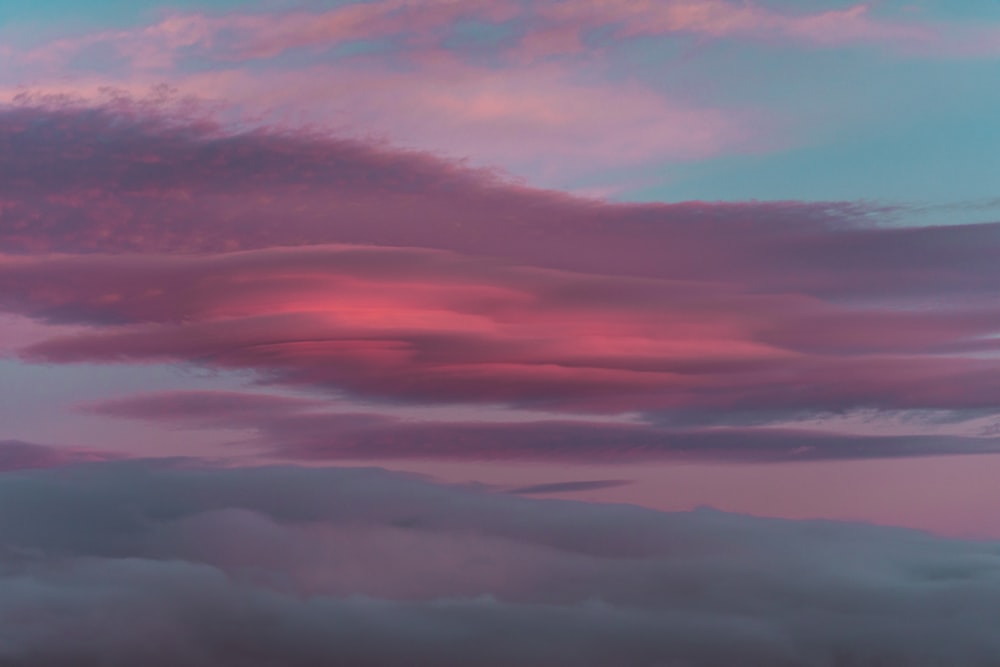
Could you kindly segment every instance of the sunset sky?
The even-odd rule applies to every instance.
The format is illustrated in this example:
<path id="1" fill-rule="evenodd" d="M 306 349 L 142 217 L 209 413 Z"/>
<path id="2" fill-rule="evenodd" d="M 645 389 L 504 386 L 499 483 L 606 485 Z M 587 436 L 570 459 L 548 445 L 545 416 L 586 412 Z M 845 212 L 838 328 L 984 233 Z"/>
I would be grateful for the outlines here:
<path id="1" fill-rule="evenodd" d="M 505 665 L 735 665 L 831 665 L 827 656 L 848 655 L 856 665 L 985 665 L 1000 660 L 1000 644 L 984 621 L 1000 603 L 1000 424 L 1000 4 L 993 0 L 351 0 L 44 0 L 0 3 L 0 665 L 190 665 L 318 665 L 340 654 L 362 665 Z M 260 631 L 245 663 L 224 630 L 242 607 L 281 621 L 283 630 Z M 110 615 L 164 652 L 160 658 L 103 632 Z M 70 616 L 94 594 L 118 601 L 79 627 Z M 221 633 L 206 639 L 171 616 L 193 608 Z M 584 633 L 593 646 L 574 657 L 538 647 Z M 479 633 L 525 636 L 480 654 Z M 46 622 L 4 635 L 3 623 L 24 623 L 26 604 Z M 362 629 L 341 637 L 321 630 L 329 617 Z M 954 626 L 920 614 L 955 604 Z M 848 591 L 834 603 L 825 587 L 836 580 Z M 398 655 L 374 638 L 398 633 Z M 818 600 L 807 614 L 781 601 Z M 851 621 L 824 621 L 834 606 Z M 50 651 L 44 637 L 71 637 Z M 440 636 L 463 638 L 445 651 Z"/>

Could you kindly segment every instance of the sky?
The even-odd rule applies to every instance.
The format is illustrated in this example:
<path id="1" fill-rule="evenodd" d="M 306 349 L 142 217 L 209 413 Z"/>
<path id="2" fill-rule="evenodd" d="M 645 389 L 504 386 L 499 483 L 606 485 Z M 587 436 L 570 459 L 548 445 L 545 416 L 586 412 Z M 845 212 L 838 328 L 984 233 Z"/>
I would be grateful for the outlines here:
<path id="1" fill-rule="evenodd" d="M 990 621 L 1000 604 L 1000 208 L 1000 8 L 995 1 L 588 0 L 0 1 L 0 665 L 314 665 L 347 660 L 366 665 L 733 665 L 988 665 L 1000 660 Z"/>

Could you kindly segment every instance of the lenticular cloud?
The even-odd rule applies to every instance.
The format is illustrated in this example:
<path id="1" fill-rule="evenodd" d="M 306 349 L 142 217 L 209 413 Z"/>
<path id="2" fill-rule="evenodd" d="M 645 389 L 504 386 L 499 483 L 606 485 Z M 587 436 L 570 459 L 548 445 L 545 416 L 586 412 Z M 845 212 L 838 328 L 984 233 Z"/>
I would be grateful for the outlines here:
<path id="1" fill-rule="evenodd" d="M 988 543 L 950 541 L 907 530 L 827 522 L 765 520 L 710 511 L 670 514 L 633 507 L 531 499 L 439 484 L 373 469 L 295 468 L 216 469 L 185 462 L 118 461 L 5 473 L 0 482 L 0 662 L 6 666 L 96 665 L 291 666 L 320 665 L 537 666 L 688 665 L 692 666 L 987 665 L 1000 661 L 1000 642 L 990 621 L 1000 610 L 1000 546 Z"/>
<path id="2" fill-rule="evenodd" d="M 816 202 L 629 204 L 595 201 L 527 186 L 492 172 L 391 146 L 308 131 L 275 128 L 231 129 L 165 102 L 120 99 L 93 106 L 32 98 L 0 110 L 0 311 L 31 323 L 35 338 L 16 350 L 23 362 L 177 364 L 250 374 L 258 380 L 354 400 L 446 406 L 462 403 L 590 414 L 642 413 L 649 427 L 656 424 L 768 424 L 852 411 L 989 413 L 999 401 L 995 293 L 999 223 L 926 227 L 880 224 L 887 209 L 857 204 Z M 967 442 L 904 442 L 857 448 L 862 456 L 994 450 L 970 429 Z M 632 446 L 652 439 L 662 449 L 663 432 L 624 433 Z M 689 433 L 671 434 L 672 449 L 690 447 Z M 321 457 L 298 448 L 297 458 Z"/>

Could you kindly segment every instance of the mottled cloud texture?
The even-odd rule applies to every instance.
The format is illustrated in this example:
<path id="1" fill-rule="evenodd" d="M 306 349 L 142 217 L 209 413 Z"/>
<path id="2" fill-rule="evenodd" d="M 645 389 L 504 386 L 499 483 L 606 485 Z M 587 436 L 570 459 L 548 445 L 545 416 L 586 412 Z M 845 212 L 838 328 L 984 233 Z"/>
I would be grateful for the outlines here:
<path id="1" fill-rule="evenodd" d="M 796 666 L 900 664 L 917 667 L 988 665 L 1000 660 L 1000 647 L 992 620 L 1000 603 L 1000 556 L 996 544 L 950 541 L 907 530 L 834 523 L 765 520 L 707 511 L 671 515 L 633 507 L 532 499 L 439 485 L 369 469 L 212 469 L 191 464 L 134 461 L 0 475 L 0 659 L 6 665 L 190 665 L 205 666 L 365 664 L 604 667 L 613 665 Z"/>
<path id="2" fill-rule="evenodd" d="M 594 459 L 613 452 L 680 453 L 738 459 L 834 458 L 993 451 L 993 440 L 974 436 L 866 438 L 760 428 L 803 418 L 865 410 L 987 416 L 1000 401 L 996 308 L 998 233 L 996 224 L 914 227 L 889 224 L 889 210 L 839 203 L 780 203 L 636 205 L 605 203 L 527 187 L 496 173 L 367 142 L 285 129 L 226 130 L 193 113 L 126 99 L 105 107 L 26 103 L 0 112 L 0 190 L 5 214 L 0 219 L 0 308 L 42 324 L 38 340 L 19 348 L 22 360 L 47 363 L 178 363 L 225 371 L 248 371 L 261 382 L 343 399 L 406 405 L 485 405 L 547 411 L 535 423 L 398 423 L 377 414 L 346 427 L 343 415 L 258 413 L 252 423 L 226 424 L 226 411 L 214 416 L 221 426 L 256 429 L 275 438 L 269 449 L 302 458 L 323 458 L 339 451 L 376 456 L 469 456 Z M 552 412 L 581 416 L 640 415 L 633 426 L 565 423 Z"/>

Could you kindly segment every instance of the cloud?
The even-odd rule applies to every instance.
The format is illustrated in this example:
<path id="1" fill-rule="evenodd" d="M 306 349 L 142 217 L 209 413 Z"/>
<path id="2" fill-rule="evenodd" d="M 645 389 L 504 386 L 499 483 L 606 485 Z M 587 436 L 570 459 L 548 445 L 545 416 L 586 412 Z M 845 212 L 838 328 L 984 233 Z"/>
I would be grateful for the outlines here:
<path id="1" fill-rule="evenodd" d="M 74 327 L 62 327 L 42 323 L 25 316 L 19 316 L 0 312 L 0 359 L 16 356 L 17 350 L 21 349 L 47 337 L 60 333 L 67 334 L 74 331 Z"/>
<path id="2" fill-rule="evenodd" d="M 234 132 L 163 96 L 147 100 L 118 97 L 101 107 L 28 99 L 22 104 L 0 109 L 0 139 L 7 148 L 0 156 L 4 215 L 0 222 L 0 242 L 12 252 L 212 252 L 337 243 L 435 248 L 569 270 L 687 280 L 732 281 L 754 289 L 806 292 L 826 297 L 972 295 L 988 290 L 995 273 L 996 224 L 935 227 L 876 226 L 887 209 L 843 202 L 748 202 L 744 203 L 608 204 L 524 186 L 498 173 L 376 143 L 315 132 L 260 128 Z M 574 252 L 564 251 L 571 235 Z"/>
<path id="3" fill-rule="evenodd" d="M 607 191 L 635 178 L 630 168 L 692 164 L 713 157 L 754 154 L 824 142 L 832 119 L 813 110 L 764 109 L 760 101 L 733 94 L 748 83 L 692 74 L 663 73 L 656 64 L 669 57 L 672 72 L 687 69 L 682 61 L 713 44 L 749 49 L 751 60 L 761 43 L 801 54 L 803 50 L 877 47 L 898 56 L 992 58 L 997 52 L 999 27 L 914 19 L 915 14 L 859 3 L 837 8 L 775 8 L 768 3 L 727 0 L 667 0 L 648 2 L 482 0 L 412 3 L 393 0 L 311 5 L 296 8 L 223 13 L 173 12 L 143 26 L 71 36 L 12 54 L 14 78 L 0 97 L 13 96 L 27 80 L 47 91 L 93 95 L 110 85 L 132 89 L 166 82 L 191 95 L 223 101 L 256 118 L 294 118 L 356 134 L 386 136 L 398 144 L 474 159 L 478 164 L 501 165 L 551 186 Z M 836 124 L 849 129 L 870 104 L 866 102 Z M 641 64 L 651 44 L 660 52 L 645 75 Z"/>
<path id="4" fill-rule="evenodd" d="M 677 33 L 692 33 L 714 38 L 730 37 L 801 42 L 821 46 L 835 46 L 853 43 L 911 44 L 932 41 L 935 33 L 931 27 L 877 19 L 870 15 L 870 5 L 861 3 L 842 9 L 788 13 L 777 11 L 753 2 L 737 3 L 721 0 L 682 0 L 670 2 L 630 2 L 626 0 L 586 0 L 582 2 L 556 2 L 545 5 L 540 13 L 558 22 L 574 24 L 591 29 L 602 26 L 617 27 L 619 36 L 628 37 Z"/>
<path id="5" fill-rule="evenodd" d="M 333 10 L 230 14 L 226 15 L 174 14 L 141 28 L 84 35 L 43 45 L 22 57 L 22 69 L 37 73 L 32 82 L 52 92 L 66 89 L 66 69 L 75 70 L 70 89 L 89 96 L 108 86 L 168 83 L 188 94 L 210 99 L 221 99 L 255 117 L 290 115 L 355 134 L 388 136 L 398 144 L 475 159 L 480 164 L 502 164 L 521 173 L 532 173 L 550 184 L 571 175 L 593 174 L 598 163 L 618 168 L 660 160 L 691 161 L 726 153 L 755 152 L 781 142 L 765 114 L 699 103 L 685 95 L 663 94 L 633 81 L 615 81 L 566 61 L 523 63 L 529 49 L 511 44 L 518 54 L 468 57 L 448 45 L 463 21 L 528 25 L 538 18 L 515 3 L 422 3 L 418 11 L 410 4 L 391 0 L 342 6 Z M 107 58 L 89 57 L 93 53 L 116 54 L 109 68 Z M 289 55 L 299 61 L 291 68 L 282 61 Z M 610 96 L 618 101 L 611 107 L 603 103 Z"/>
<path id="6" fill-rule="evenodd" d="M 0 441 L 0 471 L 8 471 L 25 469 L 57 467 L 87 462 L 100 461 L 108 461 L 121 457 L 117 454 L 82 448 L 57 447 L 9 439 Z"/>
<path id="7" fill-rule="evenodd" d="M 521 487 L 509 490 L 508 493 L 522 495 L 527 495 L 561 493 L 596 490 L 618 487 L 632 483 L 628 480 L 583 480 L 579 481 L 547 483 Z"/>
<path id="8" fill-rule="evenodd" d="M 501 175 L 411 151 L 313 132 L 267 129 L 228 130 L 171 101 L 119 98 L 99 107 L 31 102 L 0 111 L 0 186 L 5 208 L 0 223 L 0 310 L 60 329 L 37 328 L 21 357 L 38 362 L 180 363 L 255 372 L 258 379 L 373 399 L 427 404 L 484 403 L 596 413 L 645 411 L 693 414 L 706 423 L 731 423 L 730 415 L 820 413 L 865 408 L 891 410 L 982 410 L 997 405 L 996 331 L 997 224 L 920 228 L 877 224 L 884 210 L 843 203 L 610 204 L 524 186 Z"/>
<path id="9" fill-rule="evenodd" d="M 238 429 L 252 432 L 241 444 L 255 449 L 264 457 L 297 461 L 392 460 L 522 461 L 580 463 L 624 463 L 655 460 L 735 462 L 759 462 L 866 459 L 990 453 L 1000 452 L 1000 438 L 944 435 L 856 435 L 816 430 L 739 425 L 722 427 L 714 425 L 677 426 L 603 421 L 543 419 L 512 421 L 444 421 L 403 419 L 374 412 L 324 410 L 321 402 L 258 394 L 190 391 L 142 394 L 80 405 L 87 413 L 199 429 Z"/>
<path id="10" fill-rule="evenodd" d="M 25 359 L 49 362 L 187 362 L 221 369 L 252 369 L 268 380 L 417 403 L 491 402 L 588 411 L 781 409 L 823 411 L 867 407 L 894 409 L 970 409 L 995 404 L 996 360 L 941 354 L 952 347 L 983 345 L 1000 321 L 984 304 L 965 311 L 898 312 L 839 306 L 808 295 L 751 293 L 738 284 L 630 278 L 533 268 L 435 250 L 340 245 L 203 255 L 96 255 L 5 257 L 0 260 L 0 307 L 54 324 L 89 325 L 91 330 L 50 338 L 22 350 Z"/>
<path id="11" fill-rule="evenodd" d="M 100 32 L 57 40 L 35 49 L 28 57 L 31 61 L 60 63 L 103 45 L 141 69 L 169 69 L 190 58 L 208 59 L 218 63 L 269 60 L 290 52 L 326 54 L 345 44 L 362 43 L 412 55 L 439 49 L 461 52 L 466 43 L 456 38 L 465 23 L 474 22 L 500 34 L 490 45 L 497 55 L 515 59 L 578 54 L 589 34 L 603 28 L 619 40 L 647 36 L 695 35 L 704 38 L 749 39 L 827 47 L 875 43 L 898 51 L 974 55 L 976 49 L 960 49 L 957 38 L 962 36 L 980 46 L 991 46 L 989 30 L 976 31 L 955 23 L 923 21 L 873 12 L 871 3 L 857 3 L 844 8 L 784 12 L 761 3 L 724 0 L 605 1 L 599 0 L 526 2 L 514 0 L 476 0 L 460 3 L 443 0 L 421 4 L 419 9 L 404 0 L 378 0 L 374 2 L 350 2 L 336 8 L 300 8 L 292 11 L 238 12 L 223 14 L 173 12 L 155 23 L 134 29 Z"/>
<path id="12" fill-rule="evenodd" d="M 581 234 L 581 258 L 563 260 L 576 264 L 608 263 L 597 247 L 610 232 L 627 227 L 631 233 L 648 235 L 650 218 L 671 218 L 675 227 L 704 217 L 704 205 L 604 207 L 592 201 L 521 185 L 500 173 L 369 140 L 339 137 L 324 132 L 263 127 L 234 131 L 210 120 L 208 111 L 189 108 L 162 91 L 149 98 L 118 96 L 98 105 L 27 96 L 21 103 L 0 108 L 0 140 L 9 148 L 0 159 L 5 210 L 0 235 L 5 247 L 15 250 L 113 251 L 216 251 L 320 243 L 365 243 L 433 247 L 512 256 L 533 262 L 538 251 L 550 260 L 556 255 L 546 243 L 534 252 L 528 238 L 550 238 L 572 229 Z M 848 204 L 749 204 L 753 217 L 773 219 L 776 224 L 807 218 L 818 222 L 867 213 Z M 713 216 L 744 217 L 745 207 L 712 207 Z M 501 221 L 518 229 L 518 234 L 500 233 L 494 226 Z M 649 116 L 658 116 L 663 109 L 651 108 Z"/>
<path id="13" fill-rule="evenodd" d="M 0 651 L 8 664 L 44 666 L 74 664 L 309 665 L 348 661 L 376 666 L 407 664 L 556 665 L 685 664 L 709 667 L 733 664 L 813 666 L 880 661 L 918 666 L 987 664 L 1000 658 L 990 612 L 1000 601 L 1000 552 L 994 543 L 950 541 L 907 530 L 828 522 L 766 520 L 705 510 L 672 515 L 630 506 L 536 500 L 460 487 L 445 487 L 372 469 L 293 468 L 213 469 L 186 462 L 133 461 L 0 475 L 0 616 L 7 638 Z"/>
<path id="14" fill-rule="evenodd" d="M 96 331 L 42 342 L 24 351 L 28 358 L 53 361 L 182 360 L 229 368 L 256 368 L 286 382 L 339 386 L 359 393 L 421 400 L 536 401 L 597 398 L 608 393 L 647 393 L 677 387 L 693 363 L 725 370 L 795 355 L 739 337 L 739 314 L 774 307 L 770 299 L 728 294 L 710 285 L 600 277 L 515 266 L 436 251 L 352 246 L 326 246 L 206 256 L 118 256 L 100 255 L 3 259 L 0 271 L 8 288 L 0 299 L 7 309 L 56 322 L 97 325 Z M 74 274 L 71 285 L 62 277 Z"/>

